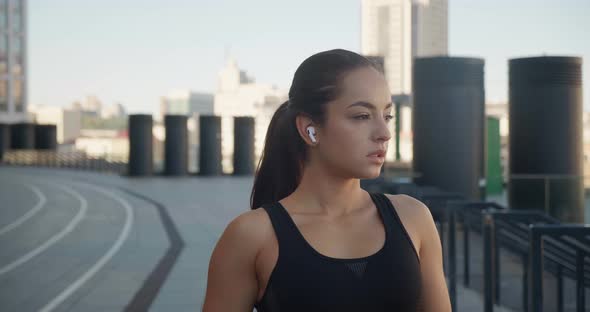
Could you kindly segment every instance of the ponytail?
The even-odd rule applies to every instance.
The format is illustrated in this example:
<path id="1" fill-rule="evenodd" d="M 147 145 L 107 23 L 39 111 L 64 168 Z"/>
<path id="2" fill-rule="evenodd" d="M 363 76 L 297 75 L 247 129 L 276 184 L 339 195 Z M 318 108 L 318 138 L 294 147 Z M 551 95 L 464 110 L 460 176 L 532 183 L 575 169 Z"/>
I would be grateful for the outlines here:
<path id="1" fill-rule="evenodd" d="M 302 168 L 302 161 L 305 156 L 305 143 L 300 136 L 297 130 L 295 122 L 295 118 L 297 114 L 295 110 L 289 108 L 289 101 L 286 101 L 276 110 L 270 122 L 266 135 L 264 149 L 259 162 L 254 181 L 254 184 L 251 195 L 251 209 L 256 209 L 264 204 L 276 202 L 292 193 L 296 188 L 300 181 Z"/>

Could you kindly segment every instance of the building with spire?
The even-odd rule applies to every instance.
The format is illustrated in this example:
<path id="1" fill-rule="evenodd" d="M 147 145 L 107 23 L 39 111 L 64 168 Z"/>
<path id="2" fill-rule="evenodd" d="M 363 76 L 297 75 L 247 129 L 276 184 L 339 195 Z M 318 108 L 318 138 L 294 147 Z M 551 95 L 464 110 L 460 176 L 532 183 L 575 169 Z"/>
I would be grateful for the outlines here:
<path id="1" fill-rule="evenodd" d="M 233 172 L 233 150 L 234 138 L 233 117 L 240 116 L 251 116 L 255 118 L 255 159 L 257 163 L 262 153 L 267 129 L 273 114 L 276 110 L 288 97 L 288 91 L 280 89 L 270 84 L 262 83 L 257 83 L 254 78 L 250 76 L 244 71 L 240 69 L 235 59 L 230 57 L 223 68 L 219 71 L 217 89 L 214 96 L 214 114 L 222 117 L 222 163 L 223 171 L 227 173 Z"/>

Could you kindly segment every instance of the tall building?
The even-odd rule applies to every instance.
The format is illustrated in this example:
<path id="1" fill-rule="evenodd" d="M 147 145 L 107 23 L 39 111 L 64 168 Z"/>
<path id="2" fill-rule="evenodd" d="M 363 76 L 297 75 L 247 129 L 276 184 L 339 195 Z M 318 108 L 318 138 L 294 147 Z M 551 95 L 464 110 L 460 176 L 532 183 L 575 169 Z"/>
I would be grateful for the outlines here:
<path id="1" fill-rule="evenodd" d="M 410 0 L 362 0 L 361 11 L 361 53 L 365 55 L 380 56 L 384 58 L 384 68 L 391 92 L 394 94 L 409 94 L 411 90 L 412 31 L 412 4 Z"/>
<path id="2" fill-rule="evenodd" d="M 412 6 L 412 57 L 423 57 L 443 55 L 448 55 L 448 0 L 414 0 Z"/>
<path id="3" fill-rule="evenodd" d="M 258 83 L 254 82 L 254 78 L 248 76 L 244 71 L 240 70 L 235 60 L 230 58 L 227 62 L 225 66 L 220 72 L 218 78 L 218 89 L 215 95 L 214 111 L 215 115 L 221 116 L 222 122 L 222 165 L 224 173 L 229 173 L 233 172 L 233 165 L 232 161 L 233 152 L 234 136 L 233 117 L 240 116 L 251 116 L 255 118 L 255 131 L 254 146 L 255 160 L 257 164 L 262 152 L 267 129 L 273 114 L 276 110 L 288 97 L 288 92 L 277 88 L 269 84 Z"/>
<path id="4" fill-rule="evenodd" d="M 414 57 L 441 55 L 448 55 L 448 0 L 362 0 L 361 7 L 361 51 L 362 55 L 379 56 L 384 57 L 384 69 L 392 94 L 410 94 L 412 86 L 412 63 Z"/>
<path id="5" fill-rule="evenodd" d="M 26 42 L 27 36 L 27 29 L 26 25 L 27 9 L 25 0 L 0 0 L 0 122 L 5 123 L 13 123 L 27 120 L 27 46 Z"/>
<path id="6" fill-rule="evenodd" d="M 382 58 L 384 72 L 391 91 L 393 95 L 405 94 L 410 96 L 412 88 L 412 67 L 414 58 L 448 54 L 448 0 L 361 0 L 361 53 L 375 60 Z M 412 142 L 413 138 L 411 121 L 412 117 L 411 102 L 409 106 L 402 106 L 400 113 L 400 155 L 402 161 L 410 161 L 412 157 Z M 393 161 L 395 157 L 394 141 L 392 141 L 386 156 L 387 161 Z M 392 122 L 390 131 L 394 133 L 396 124 Z"/>

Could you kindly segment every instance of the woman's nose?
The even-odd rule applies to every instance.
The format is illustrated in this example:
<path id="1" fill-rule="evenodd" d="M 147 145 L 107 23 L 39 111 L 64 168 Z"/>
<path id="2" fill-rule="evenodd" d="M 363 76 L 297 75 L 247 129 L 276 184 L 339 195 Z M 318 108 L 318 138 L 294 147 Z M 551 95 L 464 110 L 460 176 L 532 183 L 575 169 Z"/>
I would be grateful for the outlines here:
<path id="1" fill-rule="evenodd" d="M 377 139 L 380 140 L 387 141 L 391 138 L 390 123 L 389 123 L 384 119 L 380 122 L 379 123 L 377 131 Z"/>

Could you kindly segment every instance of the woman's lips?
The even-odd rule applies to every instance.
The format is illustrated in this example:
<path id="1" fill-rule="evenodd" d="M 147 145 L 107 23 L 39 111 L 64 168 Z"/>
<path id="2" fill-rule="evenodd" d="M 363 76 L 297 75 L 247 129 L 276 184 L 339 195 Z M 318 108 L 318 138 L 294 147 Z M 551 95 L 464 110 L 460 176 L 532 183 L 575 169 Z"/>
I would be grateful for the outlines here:
<path id="1" fill-rule="evenodd" d="M 384 159 L 385 157 L 378 154 L 374 154 L 376 155 L 371 155 L 367 156 L 370 160 L 372 162 L 378 163 L 380 164 L 384 162 Z"/>

